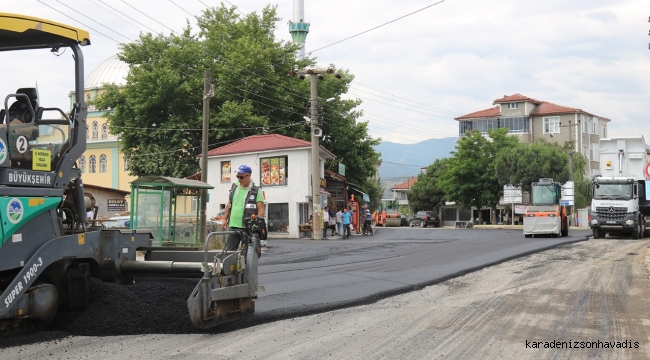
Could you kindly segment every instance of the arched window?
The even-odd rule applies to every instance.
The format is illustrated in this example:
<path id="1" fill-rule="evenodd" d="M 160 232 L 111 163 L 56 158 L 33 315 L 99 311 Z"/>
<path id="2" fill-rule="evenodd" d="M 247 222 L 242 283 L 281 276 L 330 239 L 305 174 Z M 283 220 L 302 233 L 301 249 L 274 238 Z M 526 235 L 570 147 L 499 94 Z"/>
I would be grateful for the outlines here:
<path id="1" fill-rule="evenodd" d="M 98 122 L 96 121 L 93 122 L 92 137 L 93 139 L 97 139 L 98 137 Z"/>
<path id="2" fill-rule="evenodd" d="M 100 157 L 100 165 L 99 172 L 102 173 L 106 173 L 107 171 L 107 159 L 106 155 L 102 154 Z"/>
<path id="3" fill-rule="evenodd" d="M 125 158 L 124 161 L 124 169 L 126 172 L 129 168 L 130 159 L 129 158 Z"/>
<path id="4" fill-rule="evenodd" d="M 87 124 L 86 127 L 86 139 L 89 139 L 89 128 Z"/>
<path id="5" fill-rule="evenodd" d="M 89 173 L 96 173 L 96 159 L 95 155 L 91 155 L 90 157 L 89 164 Z"/>
<path id="6" fill-rule="evenodd" d="M 107 124 L 102 124 L 102 126 L 101 135 L 102 139 L 106 139 L 108 134 Z"/>
<path id="7" fill-rule="evenodd" d="M 79 160 L 79 166 L 81 173 L 85 173 L 86 164 L 86 160 L 85 156 L 81 156 L 81 158 Z"/>

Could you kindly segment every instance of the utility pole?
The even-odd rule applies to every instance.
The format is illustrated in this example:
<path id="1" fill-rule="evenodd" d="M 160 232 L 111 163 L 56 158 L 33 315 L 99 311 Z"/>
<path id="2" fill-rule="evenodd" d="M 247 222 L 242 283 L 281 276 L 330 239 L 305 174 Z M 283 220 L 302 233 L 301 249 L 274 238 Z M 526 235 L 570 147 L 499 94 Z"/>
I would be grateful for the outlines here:
<path id="1" fill-rule="evenodd" d="M 314 240 L 321 240 L 323 235 L 322 226 L 322 216 L 320 200 L 320 154 L 319 137 L 322 136 L 322 131 L 318 126 L 318 98 L 317 94 L 318 90 L 318 80 L 324 79 L 324 74 L 331 74 L 335 71 L 331 69 L 323 70 L 309 69 L 305 71 L 298 71 L 292 70 L 289 75 L 296 76 L 303 80 L 307 74 L 310 78 L 310 85 L 311 89 L 310 102 L 310 117 L 308 119 L 311 126 L 311 143 L 312 203 L 313 207 L 312 212 L 313 217 L 312 226 L 312 235 Z M 339 79 L 342 77 L 338 73 L 334 76 Z"/>
<path id="2" fill-rule="evenodd" d="M 207 182 L 208 173 L 207 168 L 209 120 L 209 105 L 210 99 L 214 94 L 214 89 L 210 82 L 210 75 L 209 70 L 205 70 L 204 75 L 203 110 L 202 146 L 201 169 L 201 181 L 208 183 Z M 207 235 L 206 230 L 206 219 L 207 197 L 207 189 L 200 189 L 200 210 L 199 237 L 201 241 L 205 240 Z"/>

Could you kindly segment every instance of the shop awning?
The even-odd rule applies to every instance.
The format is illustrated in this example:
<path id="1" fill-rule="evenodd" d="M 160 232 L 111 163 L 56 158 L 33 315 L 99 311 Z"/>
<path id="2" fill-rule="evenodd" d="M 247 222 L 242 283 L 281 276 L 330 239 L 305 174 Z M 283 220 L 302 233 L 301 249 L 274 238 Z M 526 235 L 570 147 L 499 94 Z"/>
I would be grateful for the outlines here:
<path id="1" fill-rule="evenodd" d="M 363 192 L 357 188 L 350 186 L 348 186 L 348 190 L 350 190 L 360 195 L 362 195 L 362 198 L 365 203 L 369 203 L 370 201 L 369 195 Z"/>

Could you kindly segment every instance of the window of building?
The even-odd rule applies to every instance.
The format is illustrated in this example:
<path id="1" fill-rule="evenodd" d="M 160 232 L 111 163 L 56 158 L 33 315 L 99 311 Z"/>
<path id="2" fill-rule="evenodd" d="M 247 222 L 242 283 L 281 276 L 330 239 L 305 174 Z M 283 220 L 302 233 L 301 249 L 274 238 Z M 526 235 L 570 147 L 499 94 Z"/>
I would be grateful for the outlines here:
<path id="1" fill-rule="evenodd" d="M 560 120 L 557 116 L 555 117 L 544 117 L 543 119 L 544 123 L 543 124 L 544 134 L 552 134 L 559 133 Z"/>
<path id="2" fill-rule="evenodd" d="M 288 232 L 289 226 L 289 220 L 288 203 L 278 203 L 276 204 L 268 204 L 268 216 L 267 225 L 269 233 Z"/>
<path id="3" fill-rule="evenodd" d="M 508 103 L 508 109 L 517 109 L 519 104 L 520 103 Z"/>
<path id="4" fill-rule="evenodd" d="M 278 157 L 260 158 L 260 164 L 261 184 L 265 186 L 280 186 L 287 185 L 288 171 L 288 156 L 282 156 Z"/>
<path id="5" fill-rule="evenodd" d="M 89 128 L 87 124 L 86 127 L 86 139 L 89 139 Z"/>
<path id="6" fill-rule="evenodd" d="M 98 122 L 96 121 L 94 121 L 92 125 L 92 137 L 93 139 L 97 139 L 98 137 Z"/>
<path id="7" fill-rule="evenodd" d="M 593 161 L 599 161 L 599 144 L 597 143 L 592 143 L 591 146 L 592 150 L 591 159 Z"/>
<path id="8" fill-rule="evenodd" d="M 601 135 L 599 135 L 603 138 L 606 138 L 606 127 L 603 123 L 603 125 L 601 125 Z"/>
<path id="9" fill-rule="evenodd" d="M 589 157 L 589 153 L 590 149 L 588 145 L 583 145 L 582 154 L 585 158 L 586 159 L 590 158 Z"/>
<path id="10" fill-rule="evenodd" d="M 194 213 L 198 212 L 198 197 L 196 196 L 192 196 L 191 199 L 191 211 Z"/>
<path id="11" fill-rule="evenodd" d="M 86 160 L 85 156 L 82 155 L 79 160 L 79 168 L 81 172 L 81 173 L 85 173 L 86 164 Z"/>
<path id="12" fill-rule="evenodd" d="M 231 182 L 231 162 L 229 161 L 222 161 L 221 164 L 221 182 L 227 182 L 227 183 Z"/>
<path id="13" fill-rule="evenodd" d="M 124 169 L 126 172 L 129 168 L 130 159 L 129 158 L 125 158 L 124 161 Z"/>
<path id="14" fill-rule="evenodd" d="M 482 119 L 463 121 L 459 121 L 459 135 L 462 136 L 468 131 L 479 130 L 482 134 L 487 135 L 488 131 L 494 129 L 507 128 L 511 134 L 529 133 L 529 122 L 527 117 L 508 117 L 510 118 L 488 119 Z"/>
<path id="15" fill-rule="evenodd" d="M 99 172 L 102 173 L 106 173 L 107 171 L 107 159 L 106 155 L 102 154 L 100 157 L 100 167 Z"/>
<path id="16" fill-rule="evenodd" d="M 589 133 L 588 132 L 588 119 L 587 121 L 586 116 L 583 116 L 582 121 L 582 132 L 585 134 Z"/>
<path id="17" fill-rule="evenodd" d="M 95 155 L 91 155 L 89 159 L 89 173 L 96 173 L 96 168 L 97 164 L 96 161 L 96 157 Z"/>
<path id="18" fill-rule="evenodd" d="M 102 124 L 101 135 L 102 139 L 106 139 L 108 134 L 107 124 Z"/>

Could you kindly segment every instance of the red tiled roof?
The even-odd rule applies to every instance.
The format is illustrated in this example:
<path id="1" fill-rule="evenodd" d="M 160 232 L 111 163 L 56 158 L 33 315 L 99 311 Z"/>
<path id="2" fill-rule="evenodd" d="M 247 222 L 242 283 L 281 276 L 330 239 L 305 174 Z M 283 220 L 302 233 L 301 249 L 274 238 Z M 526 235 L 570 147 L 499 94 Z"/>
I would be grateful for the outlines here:
<path id="1" fill-rule="evenodd" d="M 391 187 L 391 191 L 396 190 L 406 190 L 410 189 L 413 185 L 413 184 L 417 182 L 417 177 L 411 177 L 410 179 L 403 183 L 395 185 L 392 189 Z"/>
<path id="2" fill-rule="evenodd" d="M 208 152 L 208 156 L 214 156 L 234 154 L 251 153 L 274 150 L 302 148 L 311 148 L 311 143 L 310 142 L 298 139 L 277 134 L 268 134 L 266 135 L 256 135 L 247 137 L 224 146 L 213 149 Z M 335 156 L 329 151 L 321 146 L 321 150 L 333 157 Z"/>
<path id="3" fill-rule="evenodd" d="M 495 116 L 499 116 L 500 114 L 500 108 L 501 107 L 498 106 L 491 108 L 474 112 L 469 114 L 454 118 L 456 119 L 454 120 L 459 120 L 471 118 L 490 117 Z"/>
<path id="4" fill-rule="evenodd" d="M 535 107 L 535 109 L 529 114 L 534 115 L 559 114 L 565 113 L 569 113 L 582 112 L 582 109 L 568 107 L 547 102 L 544 102 L 539 105 Z"/>
<path id="5" fill-rule="evenodd" d="M 537 100 L 518 93 L 508 96 L 506 95 L 502 98 L 494 100 L 494 104 L 509 103 L 511 102 L 526 101 L 534 103 L 535 107 L 530 113 L 530 115 L 549 115 L 556 114 L 579 113 L 596 116 L 581 109 L 577 108 L 568 107 L 544 101 Z M 499 104 L 496 107 L 475 112 L 455 118 L 455 120 L 460 120 L 501 116 Z M 606 120 L 610 120 L 610 119 L 598 116 L 601 119 Z"/>
<path id="6" fill-rule="evenodd" d="M 505 97 L 498 99 L 494 100 L 493 104 L 505 103 L 516 102 L 526 101 L 531 102 L 535 104 L 540 104 L 544 102 L 542 101 L 531 98 L 528 97 L 518 93 L 509 96 L 505 95 L 503 96 Z"/>

